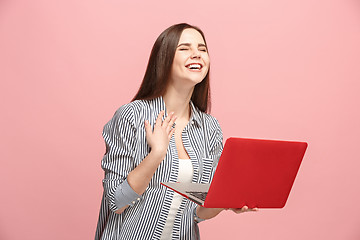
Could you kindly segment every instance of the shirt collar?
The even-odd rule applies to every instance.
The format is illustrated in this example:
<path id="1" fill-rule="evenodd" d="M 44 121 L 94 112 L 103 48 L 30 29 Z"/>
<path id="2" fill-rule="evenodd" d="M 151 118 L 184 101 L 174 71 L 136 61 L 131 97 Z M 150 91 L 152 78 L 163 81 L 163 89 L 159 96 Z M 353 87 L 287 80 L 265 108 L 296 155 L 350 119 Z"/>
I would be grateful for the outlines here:
<path id="1" fill-rule="evenodd" d="M 191 100 L 190 101 L 190 106 L 191 110 L 190 123 L 193 122 L 197 124 L 199 126 L 201 126 L 201 114 L 199 109 L 195 106 Z M 160 113 L 161 110 L 165 110 L 165 112 L 164 119 L 167 115 L 166 110 L 166 106 L 164 100 L 162 96 L 159 96 L 153 100 L 153 107 L 158 110 L 159 110 Z"/>
<path id="2" fill-rule="evenodd" d="M 200 110 L 195 106 L 191 100 L 190 99 L 191 113 L 190 121 L 194 121 L 199 126 L 201 126 L 201 119 Z"/>

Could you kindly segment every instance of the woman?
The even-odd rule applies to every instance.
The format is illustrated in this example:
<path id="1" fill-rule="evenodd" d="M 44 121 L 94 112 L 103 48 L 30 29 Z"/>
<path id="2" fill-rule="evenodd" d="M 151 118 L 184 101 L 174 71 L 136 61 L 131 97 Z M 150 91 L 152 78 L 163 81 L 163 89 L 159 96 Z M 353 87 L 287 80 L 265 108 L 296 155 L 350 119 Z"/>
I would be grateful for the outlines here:
<path id="1" fill-rule="evenodd" d="M 199 28 L 186 24 L 177 24 L 166 29 L 157 39 L 153 47 L 145 75 L 140 88 L 133 101 L 120 107 L 109 122 L 104 126 L 103 136 L 106 143 L 106 152 L 102 161 L 105 177 L 103 181 L 104 192 L 95 239 L 199 239 L 198 222 L 214 217 L 225 209 L 212 209 L 200 207 L 161 185 L 160 182 L 173 181 L 207 183 L 211 181 L 216 165 L 222 151 L 222 132 L 218 122 L 215 118 L 206 113 L 210 106 L 210 97 L 209 78 L 210 62 L 204 35 Z M 233 211 L 242 212 L 253 210 L 245 207 Z"/>

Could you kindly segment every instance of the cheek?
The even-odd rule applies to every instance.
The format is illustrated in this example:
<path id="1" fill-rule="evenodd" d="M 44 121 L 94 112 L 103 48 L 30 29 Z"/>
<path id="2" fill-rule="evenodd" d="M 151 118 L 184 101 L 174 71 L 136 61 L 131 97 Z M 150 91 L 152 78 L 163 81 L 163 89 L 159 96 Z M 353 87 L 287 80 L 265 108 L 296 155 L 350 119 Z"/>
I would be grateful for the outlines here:
<path id="1" fill-rule="evenodd" d="M 172 69 L 173 68 L 175 70 L 179 70 L 183 67 L 184 63 L 184 60 L 178 56 L 179 57 L 174 58 L 173 65 Z"/>
<path id="2" fill-rule="evenodd" d="M 171 74 L 174 76 L 176 76 L 180 74 L 180 76 L 182 71 L 183 73 L 183 70 L 181 64 L 179 62 L 175 62 L 175 60 L 174 60 L 171 71 Z"/>
<path id="3" fill-rule="evenodd" d="M 207 70 L 208 71 L 210 64 L 210 60 L 208 56 L 207 56 L 203 58 L 203 60 L 206 66 Z"/>
<path id="4" fill-rule="evenodd" d="M 209 66 L 210 62 L 210 59 L 208 55 L 207 55 L 203 57 L 203 59 L 207 66 Z"/>

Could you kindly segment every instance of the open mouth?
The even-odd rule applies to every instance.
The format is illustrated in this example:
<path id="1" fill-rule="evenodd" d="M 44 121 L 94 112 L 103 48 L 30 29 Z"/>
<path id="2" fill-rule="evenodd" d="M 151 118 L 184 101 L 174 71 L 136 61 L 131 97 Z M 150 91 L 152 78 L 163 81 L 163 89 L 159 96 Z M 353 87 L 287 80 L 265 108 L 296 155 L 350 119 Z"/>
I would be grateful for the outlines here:
<path id="1" fill-rule="evenodd" d="M 202 69 L 203 65 L 202 67 L 202 64 L 198 63 L 192 63 L 185 66 L 186 67 L 191 70 L 198 70 Z"/>

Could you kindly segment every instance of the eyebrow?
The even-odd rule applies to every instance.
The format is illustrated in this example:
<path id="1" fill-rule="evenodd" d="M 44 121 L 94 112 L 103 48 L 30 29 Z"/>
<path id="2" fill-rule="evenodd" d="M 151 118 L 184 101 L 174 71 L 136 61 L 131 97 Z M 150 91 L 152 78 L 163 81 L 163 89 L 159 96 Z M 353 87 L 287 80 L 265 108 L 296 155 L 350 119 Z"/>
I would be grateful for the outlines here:
<path id="1" fill-rule="evenodd" d="M 192 45 L 189 43 L 182 43 L 180 44 L 176 47 L 185 46 L 189 47 Z M 199 42 L 198 47 L 206 47 L 206 45 L 202 43 L 200 43 Z"/>

